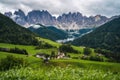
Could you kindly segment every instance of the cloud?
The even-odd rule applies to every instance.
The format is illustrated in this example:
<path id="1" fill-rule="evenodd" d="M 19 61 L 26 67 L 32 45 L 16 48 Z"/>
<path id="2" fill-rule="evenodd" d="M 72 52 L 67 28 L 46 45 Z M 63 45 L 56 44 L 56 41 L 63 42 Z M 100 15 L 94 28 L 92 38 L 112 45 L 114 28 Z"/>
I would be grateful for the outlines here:
<path id="1" fill-rule="evenodd" d="M 119 15 L 120 13 L 120 1 L 118 0 L 114 1 L 116 0 L 13 0 L 15 1 L 11 0 L 0 0 L 0 10 L 1 12 L 12 11 L 19 9 L 21 9 L 27 13 L 29 11 L 34 10 L 32 9 L 39 10 L 48 10 L 51 14 L 56 15 L 61 15 L 62 13 L 75 12 L 79 11 L 80 12 L 87 16 L 99 14 L 107 16 Z"/>

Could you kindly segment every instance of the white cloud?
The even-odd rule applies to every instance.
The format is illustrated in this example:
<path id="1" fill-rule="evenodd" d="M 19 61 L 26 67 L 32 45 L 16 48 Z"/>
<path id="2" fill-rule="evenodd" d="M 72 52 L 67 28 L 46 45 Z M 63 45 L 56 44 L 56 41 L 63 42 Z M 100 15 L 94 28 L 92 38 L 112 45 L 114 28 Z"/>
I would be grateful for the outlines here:
<path id="1" fill-rule="evenodd" d="M 19 9 L 21 9 L 26 12 L 27 12 L 34 9 L 43 10 L 47 10 L 54 15 L 59 15 L 57 14 L 61 15 L 62 13 L 75 12 L 79 11 L 80 12 L 84 14 L 84 15 L 88 15 L 88 16 L 92 15 L 101 14 L 107 16 L 119 15 L 120 13 L 120 1 L 118 0 L 114 1 L 116 0 L 13 0 L 15 1 L 11 0 L 0 0 L 0 11 L 2 12 L 11 11 Z"/>

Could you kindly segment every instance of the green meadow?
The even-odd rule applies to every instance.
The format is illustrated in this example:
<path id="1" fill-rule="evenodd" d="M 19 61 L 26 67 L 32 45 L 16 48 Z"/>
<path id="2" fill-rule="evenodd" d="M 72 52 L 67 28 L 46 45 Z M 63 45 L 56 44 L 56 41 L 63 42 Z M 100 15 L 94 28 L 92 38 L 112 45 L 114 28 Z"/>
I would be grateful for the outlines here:
<path id="1" fill-rule="evenodd" d="M 43 49 L 36 50 L 35 47 L 36 46 L 17 45 L 11 44 L 0 43 L 0 47 L 5 48 L 14 48 L 16 47 L 21 49 L 25 49 L 28 53 L 29 54 L 28 56 L 20 54 L 11 53 L 5 52 L 0 52 L 0 59 L 6 58 L 6 56 L 11 55 L 15 56 L 16 57 L 23 58 L 27 61 L 29 65 L 26 67 L 16 68 L 18 67 L 5 71 L 0 71 L 0 80 L 120 80 L 120 65 L 119 63 L 105 62 L 93 61 L 87 60 L 75 59 L 69 58 L 71 59 L 53 59 L 48 62 L 50 63 L 43 63 L 43 60 L 39 58 L 34 57 L 35 54 L 38 53 L 42 53 L 51 54 L 52 51 L 55 51 L 56 55 L 58 50 L 57 48 Z M 71 57 L 75 57 L 80 56 L 82 55 L 84 47 L 79 47 L 73 46 L 73 48 L 80 51 L 82 53 L 80 54 L 68 53 Z M 41 40 L 48 42 L 48 43 L 53 45 L 53 43 L 55 47 L 60 47 L 58 46 L 62 45 L 55 42 L 49 41 L 51 40 L 46 40 L 41 38 Z"/>

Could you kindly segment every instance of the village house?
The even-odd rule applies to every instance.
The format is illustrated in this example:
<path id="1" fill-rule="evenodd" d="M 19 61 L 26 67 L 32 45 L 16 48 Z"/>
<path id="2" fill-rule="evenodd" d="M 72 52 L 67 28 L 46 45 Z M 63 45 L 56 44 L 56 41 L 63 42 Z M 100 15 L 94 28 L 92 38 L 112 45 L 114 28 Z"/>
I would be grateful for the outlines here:
<path id="1" fill-rule="evenodd" d="M 47 54 L 41 53 L 37 53 L 35 56 L 35 57 L 43 59 L 44 64 L 45 63 L 48 63 L 50 59 L 50 56 Z"/>
<path id="2" fill-rule="evenodd" d="M 38 53 L 34 56 L 38 58 L 44 59 L 48 58 L 49 60 L 49 57 L 47 57 L 47 54 L 42 53 Z"/>
<path id="3" fill-rule="evenodd" d="M 52 59 L 50 55 L 42 53 L 37 53 L 35 56 L 35 57 L 40 58 L 46 60 L 47 59 L 48 60 Z M 53 59 L 60 59 L 65 58 L 63 59 L 67 59 L 70 58 L 66 56 L 64 52 L 62 52 L 58 51 L 57 55 L 55 55 Z"/>
<path id="4" fill-rule="evenodd" d="M 57 59 L 64 58 L 65 57 L 65 53 L 61 52 L 58 52 L 58 54 L 56 56 Z"/>

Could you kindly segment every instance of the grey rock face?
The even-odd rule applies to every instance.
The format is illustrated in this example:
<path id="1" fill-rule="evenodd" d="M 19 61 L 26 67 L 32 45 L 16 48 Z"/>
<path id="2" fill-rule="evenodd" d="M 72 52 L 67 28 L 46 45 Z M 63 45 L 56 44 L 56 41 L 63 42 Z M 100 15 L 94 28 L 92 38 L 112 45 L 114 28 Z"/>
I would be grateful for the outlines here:
<path id="1" fill-rule="evenodd" d="M 88 16 L 83 16 L 80 12 L 76 12 L 72 13 L 70 12 L 66 14 L 64 13 L 60 16 L 57 17 L 59 18 L 56 18 L 49 13 L 49 12 L 44 10 L 40 11 L 41 10 L 34 10 L 27 13 L 29 14 L 25 15 L 25 14 L 22 10 L 18 9 L 20 10 L 14 12 L 13 14 L 10 12 L 6 12 L 5 15 L 11 18 L 17 23 L 23 26 L 29 26 L 33 24 L 40 24 L 38 23 L 45 25 L 51 25 L 58 26 L 56 27 L 64 30 L 73 30 L 86 28 L 90 28 L 97 27 L 105 23 L 111 19 L 109 18 L 108 18 L 104 16 L 99 15 L 87 17 Z"/>

